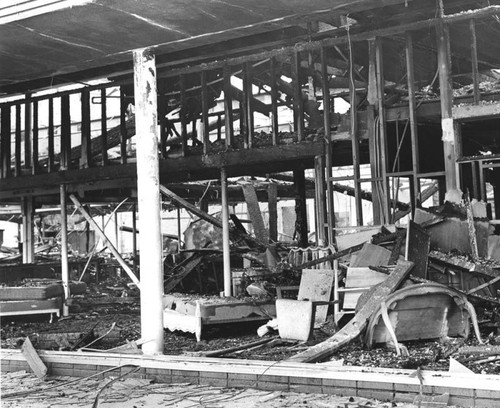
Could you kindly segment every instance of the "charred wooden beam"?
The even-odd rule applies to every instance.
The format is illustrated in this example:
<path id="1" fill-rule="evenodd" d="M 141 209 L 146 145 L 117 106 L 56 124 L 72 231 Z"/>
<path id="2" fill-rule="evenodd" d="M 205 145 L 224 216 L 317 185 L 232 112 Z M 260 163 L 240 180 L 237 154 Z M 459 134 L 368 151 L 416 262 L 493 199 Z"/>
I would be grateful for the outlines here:
<path id="1" fill-rule="evenodd" d="M 33 110 L 32 115 L 32 128 L 31 132 L 32 136 L 31 157 L 30 161 L 31 165 L 31 173 L 34 175 L 38 173 L 39 169 L 39 129 L 38 125 L 39 119 L 39 109 L 38 101 L 34 101 L 32 108 Z"/>
<path id="2" fill-rule="evenodd" d="M 21 105 L 17 103 L 16 107 L 15 126 L 15 156 L 14 175 L 17 177 L 21 175 L 21 164 L 22 160 L 21 151 L 21 143 L 22 145 L 21 137 L 22 133 L 21 132 Z"/>
<path id="3" fill-rule="evenodd" d="M 100 90 L 101 100 L 101 131 L 100 140 L 101 146 L 100 150 L 101 158 L 101 165 L 105 167 L 108 163 L 108 152 L 107 154 L 108 146 L 108 140 L 107 117 L 107 101 L 106 88 Z M 92 139 L 91 141 L 91 151 L 92 149 Z"/>
<path id="4" fill-rule="evenodd" d="M 11 168 L 11 110 L 10 106 L 3 106 L 1 109 L 0 139 L 0 178 L 5 178 L 10 176 Z"/>
<path id="5" fill-rule="evenodd" d="M 231 78 L 231 69 L 229 65 L 224 65 L 223 70 L 223 79 L 224 101 L 225 123 L 225 133 L 226 147 L 228 148 L 232 146 L 233 142 L 233 137 L 234 133 L 233 126 L 233 106 Z"/>
<path id="6" fill-rule="evenodd" d="M 54 150 L 54 139 L 55 135 L 54 128 L 54 99 L 49 97 L 48 104 L 48 157 L 47 170 L 49 173 L 55 171 L 54 162 L 55 153 Z"/>
<path id="7" fill-rule="evenodd" d="M 210 133 L 209 120 L 209 98 L 207 82 L 207 71 L 203 70 L 201 74 L 201 83 L 202 91 L 201 89 L 202 107 L 202 112 L 203 134 L 202 138 L 203 142 L 203 154 L 208 154 L 208 152 L 210 141 L 209 137 Z"/>
<path id="8" fill-rule="evenodd" d="M 91 122 L 90 107 L 90 93 L 84 89 L 81 94 L 81 148 L 80 167 L 90 167 L 92 163 L 91 150 L 91 127 L 90 120 Z"/>
<path id="9" fill-rule="evenodd" d="M 71 129 L 70 106 L 70 100 L 69 95 L 63 95 L 61 98 L 61 118 L 60 155 L 60 170 L 69 170 L 71 163 Z"/>
<path id="10" fill-rule="evenodd" d="M 279 121 L 278 112 L 278 94 L 277 83 L 276 79 L 278 72 L 277 62 L 275 58 L 271 58 L 270 67 L 270 81 L 271 103 L 272 127 L 272 141 L 273 145 L 277 145 L 278 143 Z"/>
<path id="11" fill-rule="evenodd" d="M 120 148 L 120 160 L 122 164 L 127 163 L 127 127 L 126 123 L 127 119 L 126 117 L 127 107 L 126 96 L 123 87 L 120 87 L 120 144 L 119 142 Z"/>

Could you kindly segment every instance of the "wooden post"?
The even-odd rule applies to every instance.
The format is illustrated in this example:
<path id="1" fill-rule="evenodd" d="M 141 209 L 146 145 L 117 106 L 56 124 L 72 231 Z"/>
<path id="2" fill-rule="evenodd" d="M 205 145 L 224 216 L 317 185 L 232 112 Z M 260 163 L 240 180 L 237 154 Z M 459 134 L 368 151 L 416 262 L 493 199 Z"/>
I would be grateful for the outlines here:
<path id="1" fill-rule="evenodd" d="M 208 94 L 207 75 L 207 71 L 202 71 L 201 75 L 201 79 L 202 95 L 201 93 L 202 101 L 202 112 L 203 134 L 202 140 L 203 142 L 203 153 L 204 155 L 208 154 L 209 150 L 210 141 L 209 136 L 210 132 L 209 121 L 209 105 Z"/>
<path id="2" fill-rule="evenodd" d="M 326 242 L 325 229 L 326 220 L 325 207 L 325 178 L 324 165 L 325 161 L 323 156 L 315 156 L 315 198 L 316 220 L 316 242 L 318 246 L 324 246 Z"/>
<path id="3" fill-rule="evenodd" d="M 413 38 L 411 32 L 407 32 L 406 39 L 406 62 L 409 100 L 409 113 L 410 127 L 412 151 L 412 173 L 413 180 L 412 187 L 414 200 L 412 203 L 413 214 L 416 207 L 416 201 L 420 190 L 419 185 L 418 173 L 419 171 L 419 160 L 418 137 L 416 117 L 416 103 L 415 96 L 413 50 Z"/>
<path id="4" fill-rule="evenodd" d="M 328 70 L 326 54 L 326 50 L 323 46 L 321 49 L 321 64 L 322 82 L 323 104 L 324 127 L 325 133 L 325 147 L 326 153 L 325 157 L 326 175 L 327 190 L 326 209 L 327 209 L 326 213 L 328 229 L 328 244 L 333 244 L 334 238 L 334 231 L 333 229 L 335 225 L 334 208 L 333 192 L 331 180 L 332 174 L 332 163 L 331 140 L 331 124 L 330 113 L 332 108 L 330 102 L 330 91 Z"/>
<path id="5" fill-rule="evenodd" d="M 61 277 L 64 290 L 63 316 L 69 316 L 69 309 L 67 301 L 70 295 L 69 290 L 69 274 L 68 251 L 68 242 L 67 219 L 66 196 L 66 186 L 62 184 L 60 186 L 60 197 L 61 239 Z"/>
<path id="6" fill-rule="evenodd" d="M 272 144 L 277 146 L 278 142 L 279 125 L 278 110 L 278 91 L 276 78 L 277 72 L 277 64 L 275 58 L 271 58 L 270 64 L 270 81 L 271 103 L 272 125 Z"/>
<path id="7" fill-rule="evenodd" d="M 159 142 L 160 146 L 161 158 L 167 158 L 167 141 L 168 137 L 167 126 L 167 103 L 166 99 L 165 90 L 166 85 L 165 80 L 157 83 L 158 89 L 158 111 L 160 131 L 160 137 Z"/>
<path id="8" fill-rule="evenodd" d="M 230 66 L 226 65 L 223 68 L 223 84 L 224 100 L 225 122 L 225 130 L 226 148 L 232 147 L 233 141 L 233 109 L 232 105 L 233 101 L 232 96 L 232 86 L 230 81 L 231 77 L 231 70 Z"/>
<path id="9" fill-rule="evenodd" d="M 26 93 L 25 111 L 24 124 L 24 164 L 26 168 L 31 168 L 32 148 L 32 135 L 31 131 L 32 127 L 32 116 L 31 103 L 29 99 L 31 95 Z"/>
<path id="10" fill-rule="evenodd" d="M 449 35 L 449 27 L 440 21 L 437 26 L 438 65 L 439 69 L 440 94 L 441 108 L 441 116 L 442 138 L 444 150 L 445 173 L 446 181 L 446 191 L 455 190 L 459 188 L 459 173 L 457 161 L 456 147 L 459 142 L 456 136 L 454 123 L 452 115 L 452 109 L 453 99 L 451 77 L 451 57 Z"/>
<path id="11" fill-rule="evenodd" d="M 15 164 L 14 173 L 16 177 L 21 176 L 21 165 L 22 161 L 21 148 L 22 143 L 21 138 L 22 133 L 21 132 L 21 104 L 16 105 L 15 129 Z"/>
<path id="12" fill-rule="evenodd" d="M 49 98 L 48 103 L 48 171 L 49 173 L 54 171 L 54 117 L 54 113 L 53 98 Z"/>
<path id="13" fill-rule="evenodd" d="M 61 126 L 60 149 L 60 170 L 66 170 L 70 167 L 71 161 L 71 130 L 70 107 L 70 102 L 69 95 L 62 95 L 61 98 Z"/>
<path id="14" fill-rule="evenodd" d="M 350 131 L 352 152 L 353 176 L 355 199 L 356 225 L 360 226 L 363 225 L 362 198 L 361 197 L 360 174 L 359 139 L 358 131 L 357 108 L 357 97 L 354 76 L 354 66 L 352 51 L 349 54 L 349 85 L 350 107 Z"/>
<path id="15" fill-rule="evenodd" d="M 229 226 L 229 213 L 228 204 L 227 181 L 227 175 L 226 170 L 223 166 L 221 169 L 221 197 L 222 201 L 221 206 L 222 229 L 223 249 L 223 265 L 224 287 L 224 296 L 228 297 L 232 295 L 232 279 L 230 257 L 230 249 Z"/>
<path id="16" fill-rule="evenodd" d="M 300 77 L 300 67 L 301 61 L 299 52 L 295 51 L 292 56 L 291 68 L 292 76 L 293 100 L 294 124 L 294 131 L 296 132 L 298 141 L 302 141 L 304 138 L 304 115 L 301 84 Z"/>
<path id="17" fill-rule="evenodd" d="M 307 213 L 306 199 L 305 178 L 305 172 L 303 168 L 293 170 L 293 175 L 295 191 L 296 226 L 295 230 L 298 235 L 298 246 L 305 248 L 308 246 L 308 236 Z"/>
<path id="18" fill-rule="evenodd" d="M 187 141 L 188 136 L 187 127 L 187 108 L 186 85 L 186 80 L 185 75 L 180 75 L 179 79 L 180 99 L 180 109 L 179 114 L 181 126 L 181 136 L 182 156 L 186 156 L 188 152 Z"/>
<path id="19" fill-rule="evenodd" d="M 244 114 L 247 146 L 244 147 L 252 148 L 253 141 L 254 123 L 253 100 L 252 67 L 252 62 L 248 62 L 244 64 L 243 73 L 243 82 L 244 102 L 245 110 Z"/>
<path id="20" fill-rule="evenodd" d="M 101 165 L 105 167 L 108 163 L 107 142 L 107 104 L 106 87 L 101 90 L 101 157 Z"/>
<path id="21" fill-rule="evenodd" d="M 90 101 L 90 94 L 88 90 L 84 89 L 81 93 L 81 151 L 80 168 L 87 168 L 91 166 L 91 162 L 92 158 L 91 153 L 91 124 Z"/>
<path id="22" fill-rule="evenodd" d="M 0 136 L 1 140 L 0 145 L 0 159 L 1 157 L 0 172 L 1 178 L 5 178 L 10 176 L 11 170 L 11 109 L 9 105 L 1 107 L 1 125 Z"/>
<path id="23" fill-rule="evenodd" d="M 470 23 L 471 45 L 472 76 L 473 82 L 473 96 L 474 104 L 478 105 L 481 97 L 480 94 L 479 84 L 478 61 L 477 47 L 476 28 L 475 20 L 471 18 Z"/>
<path id="24" fill-rule="evenodd" d="M 38 168 L 39 164 L 38 160 L 39 152 L 38 146 L 39 142 L 38 116 L 38 101 L 34 101 L 33 104 L 32 130 L 32 141 L 31 158 L 32 174 L 34 175 L 38 173 Z"/>
<path id="25" fill-rule="evenodd" d="M 116 249 L 117 247 L 118 252 L 120 252 L 120 238 L 119 233 L 118 218 L 118 214 L 116 211 L 113 215 L 114 221 L 114 229 L 115 245 Z"/>
<path id="26" fill-rule="evenodd" d="M 387 141 L 386 128 L 385 105 L 385 92 L 384 88 L 385 82 L 383 64 L 383 47 L 382 38 L 378 37 L 374 41 L 376 65 L 376 78 L 378 105 L 379 124 L 378 128 L 379 136 L 377 139 L 378 150 L 377 159 L 379 163 L 380 174 L 379 174 L 382 179 L 380 184 L 382 187 L 381 192 L 383 215 L 382 223 L 385 224 L 390 222 L 390 198 L 389 181 L 387 175 Z"/>
<path id="27" fill-rule="evenodd" d="M 278 240 L 278 222 L 277 199 L 277 185 L 274 183 L 270 183 L 268 186 L 268 201 L 269 223 L 269 236 L 272 241 L 275 242 Z"/>
<path id="28" fill-rule="evenodd" d="M 34 258 L 34 214 L 33 197 L 28 196 L 22 198 L 22 207 L 23 229 L 23 263 L 33 263 L 35 259 Z"/>
<path id="29" fill-rule="evenodd" d="M 120 156 L 122 165 L 127 163 L 127 136 L 126 119 L 126 115 L 127 107 L 125 94 L 123 88 L 120 88 Z"/>
<path id="30" fill-rule="evenodd" d="M 149 49 L 134 50 L 134 82 L 136 110 L 137 166 L 138 201 L 140 230 L 144 231 L 139 235 L 141 283 L 141 337 L 147 341 L 142 348 L 145 355 L 162 354 L 164 345 L 163 334 L 163 278 L 161 220 L 160 213 L 161 209 L 159 185 L 159 168 L 157 122 L 157 94 L 155 58 Z"/>
<path id="31" fill-rule="evenodd" d="M 181 210 L 180 206 L 177 206 L 177 232 L 178 248 L 178 252 L 179 254 L 182 248 L 181 245 L 182 240 L 181 221 Z"/>

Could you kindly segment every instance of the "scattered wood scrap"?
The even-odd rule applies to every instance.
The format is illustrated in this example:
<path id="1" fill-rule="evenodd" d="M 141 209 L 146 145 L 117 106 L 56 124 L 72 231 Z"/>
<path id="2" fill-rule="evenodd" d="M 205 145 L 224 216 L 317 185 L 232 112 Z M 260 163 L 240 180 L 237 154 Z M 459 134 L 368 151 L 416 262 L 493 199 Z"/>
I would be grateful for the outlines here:
<path id="1" fill-rule="evenodd" d="M 46 366 L 41 359 L 30 341 L 29 337 L 26 337 L 21 349 L 23 355 L 26 359 L 29 365 L 35 374 L 39 378 L 44 378 L 46 375 L 48 370 Z"/>
<path id="2" fill-rule="evenodd" d="M 290 359 L 290 361 L 299 362 L 318 362 L 330 356 L 337 350 L 359 336 L 365 329 L 374 310 L 386 296 L 394 291 L 406 277 L 413 266 L 413 263 L 408 261 L 399 261 L 395 269 L 384 282 L 371 289 L 371 295 L 369 299 L 349 323 L 334 335 L 325 341 L 314 346 L 303 352 L 298 354 Z"/>

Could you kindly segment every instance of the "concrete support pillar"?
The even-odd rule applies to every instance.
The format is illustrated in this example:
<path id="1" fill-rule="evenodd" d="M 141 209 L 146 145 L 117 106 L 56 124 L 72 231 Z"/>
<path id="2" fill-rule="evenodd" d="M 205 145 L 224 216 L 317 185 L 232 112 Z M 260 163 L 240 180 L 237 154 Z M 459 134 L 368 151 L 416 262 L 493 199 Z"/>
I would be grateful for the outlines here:
<path id="1" fill-rule="evenodd" d="M 64 291 L 63 316 L 69 316 L 69 308 L 67 302 L 70 294 L 69 291 L 69 274 L 68 251 L 68 242 L 67 219 L 66 196 L 66 186 L 62 184 L 60 186 L 60 197 L 61 239 L 61 277 L 63 285 Z"/>
<path id="2" fill-rule="evenodd" d="M 33 197 L 22 197 L 22 219 L 23 223 L 22 228 L 22 238 L 23 246 L 22 255 L 23 263 L 32 263 L 35 261 L 34 252 L 34 214 Z"/>
<path id="3" fill-rule="evenodd" d="M 221 168 L 221 196 L 222 202 L 221 204 L 222 208 L 221 212 L 222 222 L 223 253 L 223 261 L 224 283 L 224 296 L 231 296 L 232 284 L 232 280 L 230 258 L 230 249 L 229 226 L 229 212 L 228 205 L 227 182 L 227 174 L 225 168 Z"/>
<path id="4" fill-rule="evenodd" d="M 161 224 L 160 209 L 158 139 L 157 118 L 157 91 L 155 57 L 149 50 L 144 49 L 133 52 L 134 66 L 135 108 L 137 147 L 137 178 L 139 221 L 139 230 L 143 232 L 139 234 L 141 289 L 141 336 L 146 341 L 142 347 L 143 353 L 147 355 L 162 354 L 164 345 L 163 312 L 163 280 Z"/>

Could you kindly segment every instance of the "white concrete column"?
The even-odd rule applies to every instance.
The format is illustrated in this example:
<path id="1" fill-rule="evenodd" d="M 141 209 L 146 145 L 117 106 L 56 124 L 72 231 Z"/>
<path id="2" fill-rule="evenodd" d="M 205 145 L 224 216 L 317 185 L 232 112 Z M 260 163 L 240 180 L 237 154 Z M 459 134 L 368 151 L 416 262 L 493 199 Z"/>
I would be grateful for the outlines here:
<path id="1" fill-rule="evenodd" d="M 64 291 L 63 316 L 69 316 L 69 308 L 67 302 L 70 294 L 69 291 L 69 275 L 68 252 L 68 242 L 67 219 L 66 196 L 66 186 L 62 184 L 60 186 L 60 202 L 61 234 L 61 277 L 63 285 Z"/>
<path id="2" fill-rule="evenodd" d="M 163 284 L 162 246 L 160 210 L 159 171 L 157 116 L 157 91 L 155 57 L 150 50 L 142 49 L 133 52 L 134 66 L 134 87 L 135 103 L 137 176 L 139 223 L 140 272 L 141 308 L 141 336 L 147 342 L 141 347 L 145 355 L 163 354 L 164 341 L 163 314 Z"/>
<path id="3" fill-rule="evenodd" d="M 232 280 L 230 260 L 230 249 L 229 226 L 229 213 L 228 206 L 227 183 L 227 174 L 225 168 L 221 168 L 221 197 L 222 201 L 221 205 L 222 207 L 221 211 L 222 223 L 223 255 L 224 288 L 224 296 L 231 296 L 232 288 Z"/>

